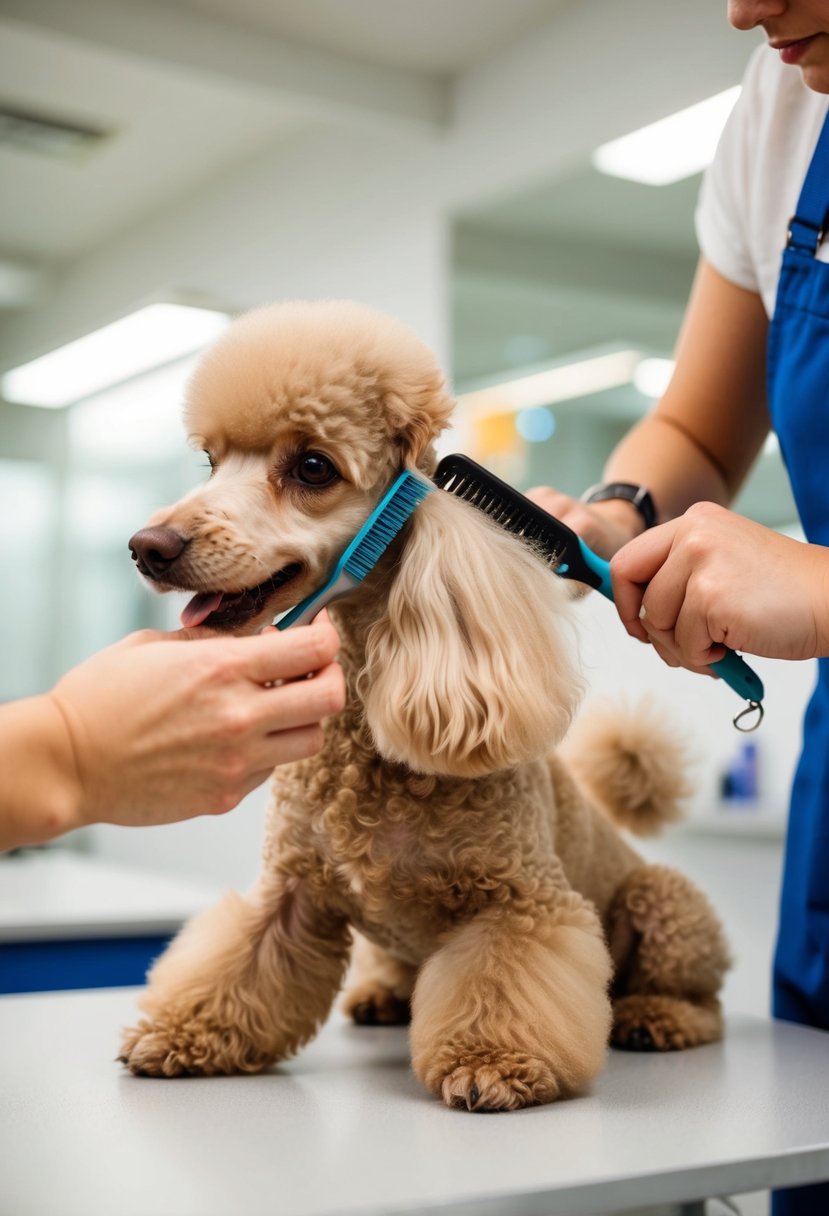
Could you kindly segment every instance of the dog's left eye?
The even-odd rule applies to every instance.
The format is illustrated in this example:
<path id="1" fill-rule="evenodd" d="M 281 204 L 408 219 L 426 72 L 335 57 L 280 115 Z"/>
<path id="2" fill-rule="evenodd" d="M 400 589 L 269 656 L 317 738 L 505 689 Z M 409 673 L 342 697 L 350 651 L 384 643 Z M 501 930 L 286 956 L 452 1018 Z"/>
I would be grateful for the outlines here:
<path id="1" fill-rule="evenodd" d="M 306 485 L 315 487 L 326 486 L 339 477 L 338 471 L 330 459 L 321 453 L 315 452 L 306 452 L 298 461 L 294 470 L 294 474 L 298 481 Z"/>

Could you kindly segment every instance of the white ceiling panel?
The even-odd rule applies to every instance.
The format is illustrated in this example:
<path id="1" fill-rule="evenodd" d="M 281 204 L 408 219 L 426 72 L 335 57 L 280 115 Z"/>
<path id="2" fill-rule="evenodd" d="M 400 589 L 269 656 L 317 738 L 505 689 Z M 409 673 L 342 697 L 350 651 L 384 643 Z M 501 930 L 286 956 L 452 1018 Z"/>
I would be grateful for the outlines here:
<path id="1" fill-rule="evenodd" d="M 0 96 L 5 104 L 53 118 L 90 124 L 113 132 L 97 149 L 71 162 L 12 147 L 0 147 L 3 204 L 0 208 L 0 252 L 41 263 L 73 258 L 210 179 L 301 126 L 301 120 L 274 99 L 233 86 L 138 61 L 43 30 L 30 29 L 12 22 L 0 22 Z"/>
<path id="2" fill-rule="evenodd" d="M 504 44 L 532 30 L 566 7 L 572 0 L 474 0 L 473 4 L 451 0 L 420 0 L 414 4 L 404 0 L 277 0 L 233 0 L 233 19 L 271 34 L 373 62 L 447 75 L 461 71 L 502 48 Z M 229 12 L 228 0 L 171 0 L 171 6 L 226 18 Z M 129 0 L 140 5 L 143 0 Z"/>

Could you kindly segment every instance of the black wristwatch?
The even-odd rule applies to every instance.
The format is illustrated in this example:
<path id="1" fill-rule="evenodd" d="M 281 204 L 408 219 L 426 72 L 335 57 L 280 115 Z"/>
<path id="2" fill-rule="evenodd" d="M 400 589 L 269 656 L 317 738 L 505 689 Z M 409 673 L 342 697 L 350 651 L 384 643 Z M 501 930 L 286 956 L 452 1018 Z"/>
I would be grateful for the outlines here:
<path id="1" fill-rule="evenodd" d="M 580 500 L 584 503 L 593 503 L 613 499 L 622 499 L 630 502 L 639 513 L 643 521 L 646 530 L 655 525 L 657 521 L 656 509 L 651 495 L 647 488 L 627 483 L 599 483 L 585 491 Z"/>

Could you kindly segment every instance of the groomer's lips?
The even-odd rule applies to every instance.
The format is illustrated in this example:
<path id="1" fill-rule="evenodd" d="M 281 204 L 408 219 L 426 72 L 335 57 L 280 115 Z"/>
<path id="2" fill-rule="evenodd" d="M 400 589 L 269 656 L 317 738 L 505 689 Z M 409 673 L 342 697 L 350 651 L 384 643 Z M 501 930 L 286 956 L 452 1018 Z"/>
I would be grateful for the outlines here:
<path id="1" fill-rule="evenodd" d="M 771 44 L 774 49 L 778 50 L 782 61 L 788 65 L 796 65 L 802 60 L 819 35 L 813 35 L 799 40 L 784 42 L 776 42 Z"/>

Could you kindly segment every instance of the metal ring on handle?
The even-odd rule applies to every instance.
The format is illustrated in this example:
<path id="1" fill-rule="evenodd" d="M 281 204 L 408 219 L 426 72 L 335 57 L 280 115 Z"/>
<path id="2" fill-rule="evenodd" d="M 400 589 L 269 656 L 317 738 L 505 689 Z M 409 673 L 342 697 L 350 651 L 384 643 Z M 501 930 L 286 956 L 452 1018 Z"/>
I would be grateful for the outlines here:
<path id="1" fill-rule="evenodd" d="M 764 708 L 761 702 L 750 700 L 748 703 L 733 720 L 733 724 L 736 729 L 744 733 L 749 733 L 757 729 L 763 720 L 764 714 Z M 748 725 L 741 725 L 741 721 L 748 715 L 757 712 L 757 719 Z"/>

